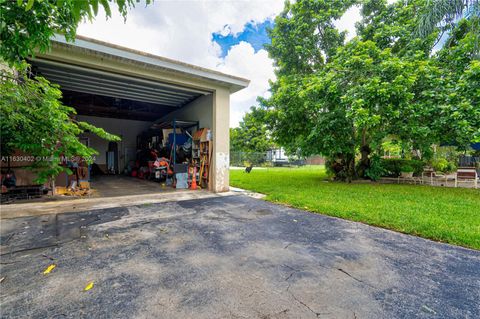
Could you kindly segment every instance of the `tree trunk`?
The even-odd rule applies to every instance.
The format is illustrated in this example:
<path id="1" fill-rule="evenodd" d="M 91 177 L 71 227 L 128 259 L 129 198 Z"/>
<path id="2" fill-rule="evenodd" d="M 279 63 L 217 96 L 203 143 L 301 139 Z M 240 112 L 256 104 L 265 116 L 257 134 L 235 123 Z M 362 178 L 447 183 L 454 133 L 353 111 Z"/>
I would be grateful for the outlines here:
<path id="1" fill-rule="evenodd" d="M 348 154 L 345 159 L 346 177 L 346 181 L 349 183 L 356 178 L 355 161 L 355 154 Z"/>
<path id="2" fill-rule="evenodd" d="M 357 173 L 359 177 L 365 177 L 366 170 L 370 167 L 370 160 L 369 156 L 371 153 L 371 149 L 369 145 L 368 144 L 366 135 L 366 131 L 365 127 L 362 131 L 362 144 L 360 148 L 361 157 Z"/>
<path id="3" fill-rule="evenodd" d="M 335 181 L 336 180 L 350 182 L 356 177 L 355 170 L 355 154 L 337 154 L 328 158 L 326 164 L 329 169 L 333 172 Z"/>
<path id="4" fill-rule="evenodd" d="M 55 182 L 55 178 L 51 178 L 50 181 L 51 181 L 50 186 L 51 184 L 51 192 L 52 196 L 56 195 L 56 189 Z"/>

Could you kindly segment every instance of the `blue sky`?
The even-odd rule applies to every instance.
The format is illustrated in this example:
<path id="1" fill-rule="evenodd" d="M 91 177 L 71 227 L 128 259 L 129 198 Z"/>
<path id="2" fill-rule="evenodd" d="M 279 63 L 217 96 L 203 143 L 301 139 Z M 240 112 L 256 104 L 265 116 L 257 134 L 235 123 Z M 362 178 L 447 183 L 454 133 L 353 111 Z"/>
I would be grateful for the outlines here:
<path id="1" fill-rule="evenodd" d="M 238 44 L 243 41 L 251 44 L 255 51 L 255 53 L 262 49 L 265 44 L 269 44 L 270 40 L 267 33 L 267 28 L 273 28 L 273 21 L 269 19 L 261 23 L 249 22 L 245 25 L 245 27 L 243 31 L 235 35 L 229 32 L 226 36 L 222 35 L 228 32 L 222 32 L 212 33 L 212 37 L 215 42 L 219 44 L 222 50 L 221 53 L 221 57 L 224 58 L 228 53 L 229 49 L 233 46 Z M 226 25 L 224 30 L 228 31 L 230 26 Z"/>

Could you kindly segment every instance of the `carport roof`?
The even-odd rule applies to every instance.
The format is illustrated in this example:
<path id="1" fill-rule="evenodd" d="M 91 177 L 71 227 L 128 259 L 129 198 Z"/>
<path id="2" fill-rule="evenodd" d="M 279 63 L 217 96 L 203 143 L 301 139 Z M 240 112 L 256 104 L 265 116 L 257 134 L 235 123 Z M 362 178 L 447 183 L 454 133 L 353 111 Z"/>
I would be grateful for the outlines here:
<path id="1" fill-rule="evenodd" d="M 148 67 L 160 68 L 164 70 L 183 74 L 188 76 L 202 79 L 222 84 L 230 88 L 231 93 L 241 90 L 249 85 L 250 80 L 241 77 L 235 76 L 175 60 L 152 54 L 117 45 L 94 39 L 78 35 L 74 42 L 68 42 L 62 35 L 55 35 L 52 39 L 53 45 L 62 46 L 66 46 L 76 51 L 93 53 L 100 56 L 117 58 L 126 62 L 130 62 L 141 63 Z"/>
<path id="2" fill-rule="evenodd" d="M 63 36 L 57 35 L 52 38 L 52 51 L 36 55 L 31 62 L 36 72 L 54 83 L 59 84 L 64 93 L 64 97 L 74 104 L 80 114 L 88 115 L 111 116 L 122 118 L 129 118 L 133 116 L 143 119 L 158 118 L 187 104 L 200 96 L 211 94 L 219 87 L 226 87 L 232 93 L 240 90 L 248 86 L 249 80 L 151 54 L 77 35 L 75 42 L 67 42 Z M 100 101 L 102 105 L 93 105 L 99 101 L 94 101 L 95 97 L 116 99 L 113 106 L 111 101 Z"/>
<path id="3" fill-rule="evenodd" d="M 53 61 L 40 59 L 36 59 L 32 63 L 37 71 L 43 76 L 55 83 L 60 85 L 63 90 L 117 98 L 157 104 L 169 107 L 181 107 L 199 96 L 212 93 L 210 91 L 173 85 L 157 81 L 139 78 L 76 65 Z"/>

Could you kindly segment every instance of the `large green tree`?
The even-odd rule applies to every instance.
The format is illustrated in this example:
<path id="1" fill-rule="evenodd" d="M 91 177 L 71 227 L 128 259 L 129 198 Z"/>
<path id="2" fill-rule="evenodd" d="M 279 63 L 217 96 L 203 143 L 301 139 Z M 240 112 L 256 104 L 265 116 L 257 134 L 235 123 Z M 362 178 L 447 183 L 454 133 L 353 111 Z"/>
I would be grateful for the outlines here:
<path id="1" fill-rule="evenodd" d="M 44 182 L 66 169 L 61 164 L 70 161 L 81 160 L 75 157 L 81 157 L 88 162 L 97 154 L 95 150 L 86 146 L 78 139 L 78 135 L 86 131 L 92 132 L 105 139 L 114 141 L 120 139 L 106 132 L 102 129 L 85 122 L 75 120 L 74 116 L 76 113 L 74 109 L 64 105 L 60 102 L 61 92 L 58 86 L 52 84 L 42 77 L 30 77 L 24 72 L 15 76 L 12 72 L 5 72 L 1 75 L 5 79 L 1 81 L 0 92 L 0 123 L 2 156 L 10 154 L 18 148 L 30 155 L 32 167 L 38 171 L 38 182 Z M 20 70 L 28 70 L 27 66 Z"/>
<path id="2" fill-rule="evenodd" d="M 343 44 L 346 36 L 346 32 L 339 32 L 335 26 L 335 21 L 341 18 L 347 9 L 358 1 L 352 0 L 324 0 L 312 1 L 298 1 L 294 3 L 286 2 L 284 10 L 281 13 L 275 20 L 275 27 L 270 31 L 271 43 L 267 48 L 270 55 L 274 60 L 277 69 L 276 71 L 278 75 L 289 75 L 310 74 L 320 70 L 336 52 L 337 48 Z"/>
<path id="3" fill-rule="evenodd" d="M 277 66 L 277 80 L 271 85 L 272 97 L 261 102 L 267 111 L 271 131 L 277 142 L 291 151 L 300 149 L 304 156 L 321 153 L 328 157 L 330 167 L 338 178 L 349 180 L 358 176 L 364 176 L 370 165 L 371 156 L 387 136 L 397 138 L 419 150 L 422 156 L 428 155 L 432 143 L 441 141 L 447 137 L 452 141 L 465 145 L 476 137 L 473 133 L 478 129 L 478 120 L 470 117 L 478 112 L 475 100 L 479 93 L 474 89 L 469 91 L 470 97 L 459 93 L 460 87 L 464 93 L 468 86 L 461 86 L 460 77 L 464 83 L 475 75 L 475 64 L 470 64 L 472 57 L 465 56 L 462 67 L 453 68 L 446 75 L 444 70 L 455 62 L 455 57 L 447 57 L 445 63 L 440 63 L 432 52 L 439 30 L 426 37 L 417 36 L 418 17 L 426 8 L 426 1 L 400 1 L 390 4 L 385 1 L 374 0 L 362 2 L 362 19 L 357 25 L 357 36 L 346 44 L 340 32 L 332 30 L 333 26 L 330 22 L 339 17 L 353 3 L 341 1 L 312 1 L 306 0 L 287 5 L 271 33 L 272 43 L 268 49 Z M 294 50 L 286 47 L 286 41 L 297 34 L 307 38 L 296 42 L 312 44 L 304 49 Z M 310 22 L 314 24 L 319 20 L 328 22 L 309 32 L 302 32 Z M 323 8 L 321 12 L 307 12 L 311 6 Z M 467 31 L 456 41 L 469 41 Z M 335 37 L 320 37 L 326 32 L 321 28 L 325 28 Z M 458 107 L 460 99 L 464 106 Z M 463 59 L 460 53 L 456 58 Z M 454 48 L 445 48 L 449 52 Z"/>
<path id="4" fill-rule="evenodd" d="M 442 83 L 440 90 L 446 93 L 445 99 L 436 104 L 435 129 L 439 134 L 440 141 L 459 146 L 462 149 L 466 149 L 470 142 L 480 142 L 480 78 L 479 74 L 480 60 L 475 50 L 478 38 L 477 30 L 471 26 L 480 23 L 480 17 L 460 20 L 451 32 L 449 39 L 441 50 L 436 53 L 434 61 L 442 71 L 441 77 Z"/>
<path id="5" fill-rule="evenodd" d="M 346 141 L 349 135 L 348 122 L 343 114 L 334 114 L 344 112 L 340 109 L 330 110 L 326 105 L 322 112 L 318 111 L 319 104 L 312 100 L 306 99 L 303 90 L 306 82 L 324 69 L 334 56 L 338 48 L 344 43 L 346 34 L 336 30 L 335 23 L 355 1 L 300 1 L 293 3 L 286 2 L 284 10 L 275 20 L 275 26 L 269 33 L 272 43 L 266 47 L 275 64 L 277 80 L 271 84 L 272 97 L 268 99 L 260 99 L 262 106 L 268 110 L 266 119 L 273 137 L 278 144 L 284 146 L 289 153 L 297 153 L 300 149 L 301 155 L 324 154 L 346 154 L 354 147 L 353 143 L 335 143 L 336 140 Z M 319 139 L 320 135 L 326 138 Z"/>
<path id="6" fill-rule="evenodd" d="M 81 1 L 69 0 L 34 0 L 22 1 L 0 0 L 0 113 L 2 157 L 10 155 L 16 149 L 23 151 L 35 158 L 34 165 L 39 171 L 38 182 L 44 182 L 67 168 L 59 165 L 63 158 L 81 157 L 90 163 L 96 151 L 80 143 L 77 136 L 88 130 L 107 140 L 119 140 L 117 137 L 84 122 L 75 121 L 75 109 L 61 104 L 61 90 L 55 85 L 48 82 L 45 78 L 32 74 L 28 65 L 24 60 L 39 51 L 44 52 L 50 49 L 50 38 L 55 34 L 64 35 L 67 40 L 74 40 L 78 24 L 84 19 L 92 19 L 98 12 L 99 5 L 103 7 L 107 17 L 111 16 L 111 4 L 116 5 L 120 13 L 125 17 L 128 9 L 138 2 L 133 0 L 85 0 Z"/>

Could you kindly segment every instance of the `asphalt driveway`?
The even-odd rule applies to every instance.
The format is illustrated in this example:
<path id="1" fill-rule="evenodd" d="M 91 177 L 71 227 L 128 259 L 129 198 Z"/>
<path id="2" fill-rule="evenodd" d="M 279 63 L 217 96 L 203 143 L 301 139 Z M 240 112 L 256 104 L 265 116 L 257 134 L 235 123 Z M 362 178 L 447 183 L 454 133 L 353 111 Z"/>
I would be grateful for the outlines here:
<path id="1" fill-rule="evenodd" d="M 480 252 L 438 243 L 373 227 L 289 208 L 244 196 L 229 196 L 80 212 L 1 220 L 1 277 L 5 277 L 0 285 L 1 318 L 298 318 L 480 318 Z M 51 264 L 57 264 L 50 274 L 41 274 Z M 95 283 L 92 289 L 83 291 L 89 282 Z"/>

